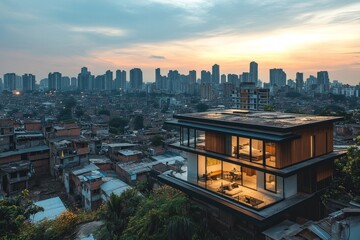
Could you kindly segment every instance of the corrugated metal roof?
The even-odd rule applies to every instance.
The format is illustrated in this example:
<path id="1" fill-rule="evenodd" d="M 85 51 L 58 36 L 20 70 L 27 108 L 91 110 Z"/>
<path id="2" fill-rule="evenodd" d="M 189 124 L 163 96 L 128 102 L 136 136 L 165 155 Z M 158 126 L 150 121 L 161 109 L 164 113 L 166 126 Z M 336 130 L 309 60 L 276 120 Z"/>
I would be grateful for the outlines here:
<path id="1" fill-rule="evenodd" d="M 36 202 L 34 204 L 41 207 L 45 210 L 37 213 L 31 217 L 30 218 L 32 222 L 36 223 L 41 221 L 45 219 L 50 220 L 54 219 L 61 215 L 64 211 L 65 213 L 66 209 L 63 203 L 59 197 L 56 197 L 52 198 Z"/>

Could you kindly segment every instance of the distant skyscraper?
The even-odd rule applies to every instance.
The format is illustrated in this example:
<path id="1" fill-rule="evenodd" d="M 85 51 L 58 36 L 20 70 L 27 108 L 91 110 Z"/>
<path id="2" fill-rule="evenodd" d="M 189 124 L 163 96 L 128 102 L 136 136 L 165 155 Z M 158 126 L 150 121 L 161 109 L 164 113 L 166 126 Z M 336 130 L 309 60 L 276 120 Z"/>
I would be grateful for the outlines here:
<path id="1" fill-rule="evenodd" d="M 81 73 L 78 74 L 78 89 L 81 91 L 91 90 L 91 74 L 86 67 L 82 67 L 84 68 L 81 68 Z"/>
<path id="2" fill-rule="evenodd" d="M 23 85 L 22 78 L 23 77 L 16 75 L 15 88 L 17 90 L 23 90 Z"/>
<path id="3" fill-rule="evenodd" d="M 10 91 L 17 89 L 16 88 L 16 74 L 14 73 L 8 73 L 4 74 L 4 89 Z"/>
<path id="4" fill-rule="evenodd" d="M 226 83 L 226 75 L 224 74 L 222 74 L 220 78 L 220 80 L 221 84 Z"/>
<path id="5" fill-rule="evenodd" d="M 105 74 L 105 89 L 106 91 L 110 91 L 112 90 L 113 80 L 113 72 L 109 70 L 107 70 Z"/>
<path id="6" fill-rule="evenodd" d="M 275 69 L 270 69 L 270 85 L 273 86 L 281 87 L 286 85 L 286 73 L 282 70 L 284 69 L 279 69 L 273 68 Z"/>
<path id="7" fill-rule="evenodd" d="M 195 70 L 191 70 L 190 72 L 189 70 L 189 78 L 190 84 L 195 84 L 196 82 L 196 71 Z"/>
<path id="8" fill-rule="evenodd" d="M 31 91 L 35 90 L 35 75 L 29 74 L 25 74 L 22 76 L 23 86 L 23 91 Z"/>
<path id="9" fill-rule="evenodd" d="M 250 75 L 250 73 L 248 72 L 243 72 L 241 75 L 240 81 L 241 83 L 246 82 L 251 82 Z"/>
<path id="10" fill-rule="evenodd" d="M 143 79 L 142 70 L 138 68 L 135 68 L 130 70 L 130 86 L 132 90 L 141 90 L 142 88 L 143 83 Z"/>
<path id="11" fill-rule="evenodd" d="M 155 71 L 155 81 L 156 87 L 157 89 L 161 89 L 161 75 L 160 68 L 156 68 Z"/>
<path id="12" fill-rule="evenodd" d="M 235 87 L 239 87 L 240 85 L 239 76 L 236 74 L 228 74 L 227 78 L 227 82 L 230 83 L 232 83 Z"/>
<path id="13" fill-rule="evenodd" d="M 48 89 L 51 90 L 61 90 L 61 82 L 62 74 L 60 72 L 56 72 L 52 73 L 50 72 L 48 75 Z"/>
<path id="14" fill-rule="evenodd" d="M 94 81 L 93 90 L 99 91 L 104 90 L 105 90 L 105 75 L 99 75 L 95 77 Z"/>
<path id="15" fill-rule="evenodd" d="M 64 91 L 68 91 L 70 88 L 70 78 L 67 76 L 65 76 L 61 78 L 61 90 Z"/>
<path id="16" fill-rule="evenodd" d="M 256 62 L 252 61 L 251 63 L 250 61 L 250 65 L 249 80 L 251 82 L 255 82 L 253 83 L 257 84 L 258 78 L 258 64 Z"/>
<path id="17" fill-rule="evenodd" d="M 296 91 L 300 93 L 303 91 L 304 86 L 303 73 L 297 72 L 296 75 Z"/>
<path id="18" fill-rule="evenodd" d="M 75 77 L 71 77 L 71 82 L 70 83 L 71 89 L 76 89 L 77 87 L 77 78 Z"/>
<path id="19" fill-rule="evenodd" d="M 180 75 L 178 71 L 176 70 L 170 70 L 168 73 L 166 88 L 167 91 L 171 93 L 173 93 L 177 92 L 180 88 Z"/>
<path id="20" fill-rule="evenodd" d="M 126 90 L 126 82 L 127 84 L 126 72 L 124 69 L 121 73 L 121 82 L 120 86 L 122 90 Z"/>
<path id="21" fill-rule="evenodd" d="M 319 91 L 320 93 L 329 92 L 330 85 L 329 76 L 327 71 L 321 71 L 317 73 L 317 83 L 319 87 Z"/>
<path id="22" fill-rule="evenodd" d="M 214 64 L 212 67 L 211 83 L 214 85 L 218 85 L 220 81 L 220 66 L 218 64 Z"/>
<path id="23" fill-rule="evenodd" d="M 203 70 L 201 72 L 201 83 L 210 83 L 211 77 L 211 73 L 209 71 Z"/>

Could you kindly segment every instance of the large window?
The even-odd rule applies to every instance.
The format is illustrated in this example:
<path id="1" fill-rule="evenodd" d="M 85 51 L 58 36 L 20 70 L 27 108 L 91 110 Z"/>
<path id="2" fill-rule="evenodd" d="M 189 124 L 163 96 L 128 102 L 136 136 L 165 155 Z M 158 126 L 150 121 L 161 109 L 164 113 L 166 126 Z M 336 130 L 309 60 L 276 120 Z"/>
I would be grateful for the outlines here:
<path id="1" fill-rule="evenodd" d="M 248 138 L 239 137 L 239 147 L 238 145 L 239 157 L 240 159 L 250 161 L 251 148 L 250 143 L 250 139 Z"/>
<path id="2" fill-rule="evenodd" d="M 198 169 L 197 175 L 198 177 L 197 185 L 202 187 L 214 193 L 219 194 L 234 201 L 238 202 L 252 208 L 259 209 L 276 202 L 283 198 L 282 186 L 278 186 L 278 182 L 282 183 L 281 178 L 279 181 L 275 175 L 255 170 L 249 167 L 241 166 L 237 164 L 231 163 L 214 158 L 198 155 L 197 157 Z"/>
<path id="3" fill-rule="evenodd" d="M 254 189 L 258 188 L 257 187 L 257 171 L 253 169 L 245 167 L 242 167 L 242 171 L 243 185 L 244 186 Z"/>
<path id="4" fill-rule="evenodd" d="M 263 164 L 263 159 L 264 155 L 263 148 L 263 141 L 261 140 L 252 139 L 251 150 L 251 156 L 252 162 L 258 163 L 259 164 Z"/>
<path id="5" fill-rule="evenodd" d="M 272 192 L 276 192 L 277 188 L 276 190 L 276 177 L 275 175 L 266 173 L 265 176 L 265 189 Z"/>
<path id="6" fill-rule="evenodd" d="M 236 136 L 231 136 L 231 156 L 238 158 L 238 137 Z"/>
<path id="7" fill-rule="evenodd" d="M 200 130 L 196 130 L 196 148 L 203 150 L 205 149 L 205 132 Z"/>
<path id="8" fill-rule="evenodd" d="M 266 164 L 267 166 L 276 167 L 276 147 L 275 143 L 274 143 L 269 142 L 265 143 L 265 153 L 266 157 L 265 158 Z"/>
<path id="9" fill-rule="evenodd" d="M 195 129 L 191 129 L 190 127 L 189 132 L 189 147 L 195 148 L 196 140 L 196 131 Z"/>
<path id="10" fill-rule="evenodd" d="M 187 128 L 182 127 L 181 129 L 181 133 L 180 140 L 181 145 L 188 146 L 189 142 L 189 129 Z"/>

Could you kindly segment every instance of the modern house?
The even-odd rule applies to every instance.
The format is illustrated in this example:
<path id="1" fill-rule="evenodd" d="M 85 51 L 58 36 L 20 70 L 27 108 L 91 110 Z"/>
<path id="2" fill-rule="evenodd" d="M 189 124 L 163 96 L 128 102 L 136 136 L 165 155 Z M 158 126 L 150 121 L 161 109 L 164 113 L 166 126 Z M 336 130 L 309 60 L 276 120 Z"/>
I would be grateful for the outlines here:
<path id="1" fill-rule="evenodd" d="M 341 117 L 303 115 L 274 112 L 262 112 L 230 109 L 220 111 L 184 114 L 174 115 L 174 119 L 165 123 L 177 126 L 180 132 L 180 142 L 171 144 L 170 147 L 180 150 L 187 159 L 187 165 L 182 166 L 181 171 L 169 171 L 157 176 L 160 180 L 186 193 L 192 198 L 201 202 L 208 206 L 212 214 L 231 227 L 239 226 L 245 232 L 257 239 L 260 230 L 273 225 L 287 217 L 293 215 L 318 212 L 318 208 L 314 203 L 319 192 L 328 186 L 333 176 L 333 168 L 334 160 L 346 153 L 333 151 L 333 134 L 334 122 L 341 121 Z"/>

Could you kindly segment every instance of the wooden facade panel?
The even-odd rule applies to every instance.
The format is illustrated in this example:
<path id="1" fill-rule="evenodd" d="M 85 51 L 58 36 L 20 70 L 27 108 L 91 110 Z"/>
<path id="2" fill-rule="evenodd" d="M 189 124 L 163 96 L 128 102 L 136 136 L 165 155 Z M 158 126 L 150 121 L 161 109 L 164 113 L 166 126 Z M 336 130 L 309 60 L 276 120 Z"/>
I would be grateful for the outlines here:
<path id="1" fill-rule="evenodd" d="M 223 134 L 216 133 L 210 132 L 205 132 L 205 150 L 223 154 L 225 154 L 225 137 L 227 137 Z"/>
<path id="2" fill-rule="evenodd" d="M 328 128 L 327 135 L 328 139 L 327 137 L 327 148 L 328 152 L 332 152 L 333 151 L 334 139 L 334 129 L 333 125 L 330 125 Z"/>
<path id="3" fill-rule="evenodd" d="M 316 181 L 319 182 L 323 180 L 333 176 L 333 168 L 334 170 L 333 164 L 328 164 L 326 165 L 321 165 L 317 166 L 317 170 Z"/>
<path id="4" fill-rule="evenodd" d="M 320 156 L 333 151 L 333 124 L 327 124 L 319 127 L 308 128 L 296 131 L 294 133 L 302 137 L 293 140 L 290 142 L 285 142 L 278 144 L 277 149 L 277 156 L 276 163 L 278 168 L 281 168 L 292 165 L 311 158 L 314 157 Z M 314 136 L 314 141 L 313 145 L 314 149 L 312 150 L 312 136 Z M 314 150 L 314 156 L 311 155 Z"/>

